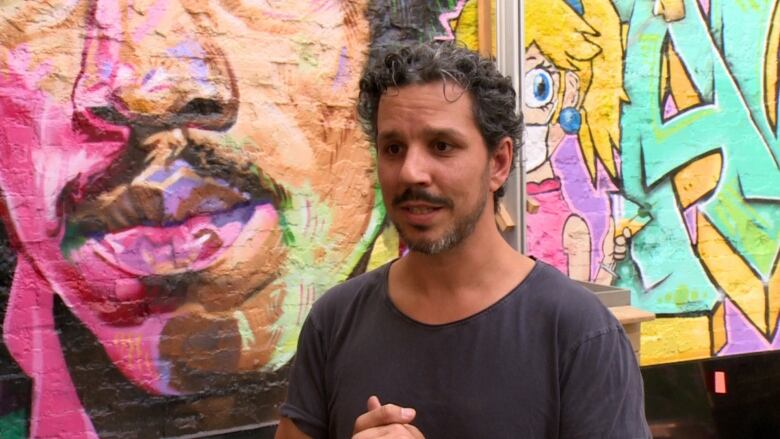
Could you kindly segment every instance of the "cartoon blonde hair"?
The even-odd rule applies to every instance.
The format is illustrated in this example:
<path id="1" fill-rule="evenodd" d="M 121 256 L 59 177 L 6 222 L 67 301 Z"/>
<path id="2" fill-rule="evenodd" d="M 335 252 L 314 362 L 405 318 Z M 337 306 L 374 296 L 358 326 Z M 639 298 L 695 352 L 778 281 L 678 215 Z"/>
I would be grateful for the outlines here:
<path id="1" fill-rule="evenodd" d="M 623 85 L 622 69 L 623 65 L 623 46 L 620 20 L 610 0 L 582 0 L 583 16 L 579 14 L 562 0 L 531 0 L 525 3 L 525 44 L 527 49 L 533 44 L 559 69 L 575 72 L 579 78 L 579 98 L 582 123 L 578 134 L 581 150 L 593 183 L 596 177 L 596 158 L 600 161 L 610 176 L 617 177 L 617 172 L 613 152 L 619 150 L 620 130 L 620 103 L 628 101 Z M 553 117 L 557 118 L 558 110 Z"/>

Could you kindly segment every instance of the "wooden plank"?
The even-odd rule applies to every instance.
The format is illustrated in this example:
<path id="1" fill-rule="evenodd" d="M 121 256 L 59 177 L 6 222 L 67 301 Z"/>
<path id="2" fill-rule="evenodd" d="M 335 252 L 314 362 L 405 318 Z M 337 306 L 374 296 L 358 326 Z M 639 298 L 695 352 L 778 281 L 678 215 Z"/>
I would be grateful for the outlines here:
<path id="1" fill-rule="evenodd" d="M 641 332 L 640 327 L 641 323 L 631 323 L 624 326 L 625 331 L 634 351 L 639 353 L 640 347 L 640 338 Z"/>
<path id="2" fill-rule="evenodd" d="M 478 0 L 477 6 L 478 20 L 478 42 L 480 55 L 486 57 L 490 57 L 492 52 L 492 37 L 491 14 L 491 0 Z"/>
<path id="3" fill-rule="evenodd" d="M 617 306 L 615 307 L 610 307 L 609 309 L 622 325 L 626 325 L 634 323 L 639 323 L 654 320 L 655 318 L 655 314 L 630 306 Z"/>

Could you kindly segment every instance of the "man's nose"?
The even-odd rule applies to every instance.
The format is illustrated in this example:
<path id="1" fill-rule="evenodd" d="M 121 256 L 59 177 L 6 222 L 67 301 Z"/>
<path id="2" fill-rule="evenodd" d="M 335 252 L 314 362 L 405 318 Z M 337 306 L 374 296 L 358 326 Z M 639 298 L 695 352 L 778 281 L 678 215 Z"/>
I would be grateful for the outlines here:
<path id="1" fill-rule="evenodd" d="M 215 130 L 227 130 L 235 121 L 238 109 L 238 91 L 231 67 L 223 52 L 207 35 L 208 30 L 184 9 L 178 1 L 152 2 L 149 10 L 139 10 L 139 6 L 116 0 L 101 0 L 96 2 L 92 24 L 85 42 L 82 68 L 74 92 L 74 104 L 76 112 L 87 112 L 116 124 L 151 127 L 169 127 L 184 126 Z"/>
<path id="2" fill-rule="evenodd" d="M 399 178 L 401 182 L 410 185 L 428 186 L 431 182 L 431 159 L 425 147 L 413 145 L 408 147 L 404 156 L 399 173 Z"/>

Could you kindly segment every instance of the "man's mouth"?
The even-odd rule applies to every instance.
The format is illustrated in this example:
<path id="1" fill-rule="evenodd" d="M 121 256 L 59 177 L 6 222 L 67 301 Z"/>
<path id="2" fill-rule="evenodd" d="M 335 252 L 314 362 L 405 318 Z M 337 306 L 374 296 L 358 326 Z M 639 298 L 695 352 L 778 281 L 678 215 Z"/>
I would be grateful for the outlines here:
<path id="1" fill-rule="evenodd" d="M 412 206 L 408 207 L 403 208 L 413 214 L 425 214 L 430 213 L 441 208 L 442 207 L 435 207 L 421 206 L 419 207 Z"/>
<path id="2" fill-rule="evenodd" d="M 405 222 L 407 222 L 413 226 L 427 226 L 431 224 L 439 214 L 446 206 L 429 204 L 425 203 L 408 202 L 406 203 L 401 203 L 397 206 L 402 213 Z"/>

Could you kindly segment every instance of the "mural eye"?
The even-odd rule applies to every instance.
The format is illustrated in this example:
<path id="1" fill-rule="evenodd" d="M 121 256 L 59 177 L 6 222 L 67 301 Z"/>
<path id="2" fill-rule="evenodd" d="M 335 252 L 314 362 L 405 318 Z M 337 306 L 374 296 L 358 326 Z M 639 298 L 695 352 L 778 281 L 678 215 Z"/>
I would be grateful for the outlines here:
<path id="1" fill-rule="evenodd" d="M 540 68 L 531 69 L 525 76 L 524 83 L 524 93 L 523 98 L 526 106 L 533 108 L 539 108 L 551 102 L 553 95 L 553 82 L 552 77 L 548 71 Z"/>

